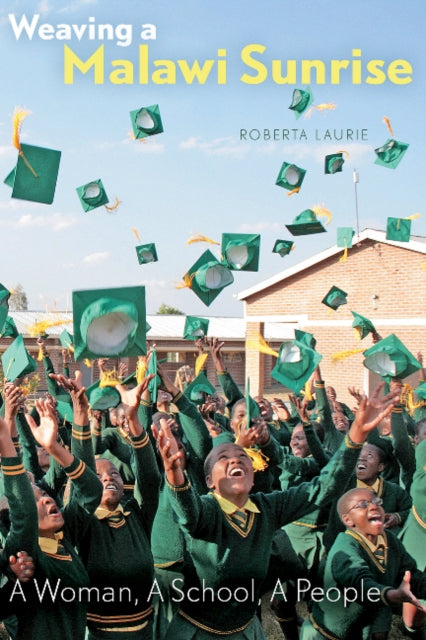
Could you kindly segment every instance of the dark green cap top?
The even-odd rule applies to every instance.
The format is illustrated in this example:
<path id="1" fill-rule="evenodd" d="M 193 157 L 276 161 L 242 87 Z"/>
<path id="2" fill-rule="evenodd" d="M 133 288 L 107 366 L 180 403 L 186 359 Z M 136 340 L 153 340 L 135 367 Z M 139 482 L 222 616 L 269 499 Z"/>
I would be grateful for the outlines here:
<path id="1" fill-rule="evenodd" d="M 222 236 L 222 242 L 221 247 L 222 261 L 229 269 L 241 271 L 257 271 L 258 267 L 260 248 L 260 235 L 254 234 L 240 234 L 224 233 Z"/>
<path id="2" fill-rule="evenodd" d="M 395 377 L 403 379 L 421 368 L 420 364 L 395 334 L 391 334 L 378 342 L 369 349 L 364 352 L 365 359 L 363 365 L 385 379 Z"/>
<path id="3" fill-rule="evenodd" d="M 276 253 L 283 257 L 289 254 L 292 249 L 294 242 L 285 240 L 278 239 L 277 241 L 276 239 L 274 246 L 272 250 L 273 253 Z"/>
<path id="4" fill-rule="evenodd" d="M 303 113 L 309 108 L 313 101 L 313 96 L 309 86 L 305 90 L 296 88 L 293 92 L 292 100 L 291 104 L 288 108 L 295 112 L 296 119 L 300 118 Z"/>
<path id="5" fill-rule="evenodd" d="M 375 150 L 377 157 L 374 163 L 389 168 L 395 169 L 401 161 L 409 146 L 409 144 L 392 139 L 388 139 L 385 144 Z"/>
<path id="6" fill-rule="evenodd" d="M 209 325 L 209 321 L 210 320 L 193 316 L 187 316 L 185 322 L 183 339 L 194 341 L 207 335 Z"/>
<path id="7" fill-rule="evenodd" d="M 318 219 L 314 211 L 310 209 L 306 209 L 293 219 L 293 223 L 285 226 L 291 234 L 295 236 L 326 232 L 326 230 L 322 224 Z"/>
<path id="8" fill-rule="evenodd" d="M 338 307 L 342 305 L 347 304 L 346 298 L 348 294 L 341 289 L 333 285 L 322 301 L 322 303 L 334 310 L 337 310 Z"/>
<path id="9" fill-rule="evenodd" d="M 109 200 L 101 180 L 99 179 L 90 182 L 76 189 L 78 195 L 84 211 L 86 212 L 107 204 Z"/>
<path id="10" fill-rule="evenodd" d="M 284 162 L 282 165 L 275 184 L 288 190 L 292 190 L 300 188 L 303 182 L 306 172 L 307 171 L 293 164 L 288 163 Z"/>
<path id="11" fill-rule="evenodd" d="M 325 174 L 334 174 L 342 171 L 343 166 L 345 159 L 344 161 L 343 153 L 338 153 L 330 154 L 325 157 L 325 161 L 324 170 Z"/>
<path id="12" fill-rule="evenodd" d="M 163 132 L 163 127 L 158 103 L 150 106 L 144 107 L 130 112 L 131 121 L 134 135 L 138 139 L 150 136 Z"/>
<path id="13" fill-rule="evenodd" d="M 22 143 L 20 144 L 21 152 L 18 156 L 17 164 L 15 168 L 6 178 L 5 183 L 12 187 L 12 198 L 38 202 L 46 204 L 50 204 L 53 202 L 60 162 L 61 152 Z"/>
<path id="14" fill-rule="evenodd" d="M 411 226 L 412 220 L 409 219 L 388 217 L 387 221 L 386 234 L 386 239 L 394 241 L 403 242 L 409 242 L 411 233 Z"/>
<path id="15" fill-rule="evenodd" d="M 24 343 L 23 336 L 19 334 L 5 352 L 1 356 L 4 377 L 8 380 L 12 382 L 16 379 L 33 372 L 37 369 L 37 362 L 29 353 L 26 348 Z"/>
<path id="16" fill-rule="evenodd" d="M 158 261 L 158 258 L 155 245 L 154 243 L 150 243 L 136 246 L 136 251 L 138 259 L 139 264 L 145 264 Z"/>

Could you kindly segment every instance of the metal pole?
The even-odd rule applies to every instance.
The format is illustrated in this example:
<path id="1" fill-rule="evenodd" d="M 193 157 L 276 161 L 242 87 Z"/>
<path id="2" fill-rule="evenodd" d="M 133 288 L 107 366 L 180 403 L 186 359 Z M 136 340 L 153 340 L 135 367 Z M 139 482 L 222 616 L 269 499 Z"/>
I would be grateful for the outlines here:
<path id="1" fill-rule="evenodd" d="M 360 232 L 359 225 L 358 204 L 357 191 L 357 185 L 359 181 L 359 177 L 357 172 L 354 168 L 353 175 L 354 188 L 355 196 L 355 203 L 356 217 L 356 221 L 357 235 L 359 236 Z"/>

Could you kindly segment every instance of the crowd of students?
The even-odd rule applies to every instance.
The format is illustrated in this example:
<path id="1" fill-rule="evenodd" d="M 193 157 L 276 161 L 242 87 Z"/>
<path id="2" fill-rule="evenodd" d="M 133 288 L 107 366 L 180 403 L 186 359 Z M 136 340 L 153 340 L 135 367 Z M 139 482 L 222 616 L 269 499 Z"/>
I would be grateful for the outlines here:
<path id="1" fill-rule="evenodd" d="M 78 372 L 73 380 L 67 370 L 55 374 L 44 341 L 40 341 L 49 391 L 29 412 L 19 379 L 4 382 L 0 423 L 1 484 L 0 519 L 2 586 L 0 592 L 0 616 L 11 638 L 21 639 L 206 640 L 217 638 L 264 640 L 260 602 L 265 593 L 286 639 L 384 640 L 389 636 L 393 614 L 399 616 L 399 635 L 423 639 L 426 610 L 426 535 L 426 422 L 420 402 L 413 417 L 404 401 L 403 382 L 395 377 L 386 390 L 383 382 L 369 398 L 352 388 L 353 409 L 338 401 L 334 388 L 326 386 L 318 366 L 311 379 L 310 393 L 270 399 L 245 395 L 225 368 L 220 340 L 207 338 L 197 343 L 214 361 L 221 393 L 217 393 L 203 371 L 194 378 L 187 369 L 172 382 L 160 362 L 152 372 L 144 357 L 138 375 L 114 382 L 120 405 L 91 404 Z M 309 615 L 302 621 L 297 603 L 304 601 Z M 108 362 L 101 362 L 101 372 L 108 370 Z"/>

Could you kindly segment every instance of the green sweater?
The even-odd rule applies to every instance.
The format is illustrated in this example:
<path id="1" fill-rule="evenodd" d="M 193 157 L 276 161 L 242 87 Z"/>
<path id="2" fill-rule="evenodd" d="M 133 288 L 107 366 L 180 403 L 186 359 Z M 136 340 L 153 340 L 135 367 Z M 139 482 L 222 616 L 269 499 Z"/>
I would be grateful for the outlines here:
<path id="1" fill-rule="evenodd" d="M 411 570 L 411 588 L 416 597 L 424 597 L 426 593 L 426 575 L 417 569 L 414 559 L 407 553 L 398 539 L 390 533 L 385 534 L 385 543 L 388 547 L 384 565 L 380 564 L 366 544 L 363 538 L 350 529 L 338 535 L 327 558 L 324 577 L 324 598 L 314 604 L 310 622 L 330 640 L 361 640 L 363 629 L 373 624 L 375 632 L 388 631 L 392 612 L 386 599 L 386 590 L 390 588 L 398 588 L 406 570 Z M 345 604 L 345 588 L 353 588 L 347 593 L 347 600 Z M 330 588 L 329 597 L 325 595 Z"/>
<path id="2" fill-rule="evenodd" d="M 197 626 L 219 634 L 240 630 L 249 624 L 256 611 L 262 585 L 268 570 L 272 540 L 275 530 L 302 515 L 314 507 L 329 503 L 336 488 L 352 470 L 358 457 L 359 448 L 346 446 L 346 440 L 330 462 L 315 479 L 284 492 L 276 491 L 268 494 L 256 493 L 251 496 L 261 513 L 250 513 L 248 530 L 243 534 L 232 524 L 213 495 L 199 496 L 188 483 L 180 487 L 168 487 L 169 497 L 186 537 L 186 546 L 191 562 L 184 566 L 185 584 L 180 613 Z M 213 589 L 213 597 L 210 591 L 203 597 L 202 586 Z M 227 593 L 231 594 L 227 602 Z"/>
<path id="3" fill-rule="evenodd" d="M 102 490 L 101 484 L 93 472 L 77 458 L 65 471 L 73 483 L 73 490 L 70 500 L 63 511 L 65 523 L 64 536 L 56 552 L 44 553 L 38 543 L 38 520 L 37 509 L 32 488 L 20 458 L 2 458 L 2 469 L 4 476 L 5 493 L 9 503 L 11 520 L 11 529 L 5 543 L 4 553 L 6 557 L 24 549 L 32 556 L 35 566 L 34 580 L 26 584 L 17 583 L 10 602 L 18 619 L 18 631 L 16 639 L 46 640 L 48 638 L 60 638 L 64 640 L 84 640 L 86 620 L 87 592 L 78 590 L 90 585 L 86 569 L 73 548 L 86 515 L 94 512 L 99 502 Z"/>

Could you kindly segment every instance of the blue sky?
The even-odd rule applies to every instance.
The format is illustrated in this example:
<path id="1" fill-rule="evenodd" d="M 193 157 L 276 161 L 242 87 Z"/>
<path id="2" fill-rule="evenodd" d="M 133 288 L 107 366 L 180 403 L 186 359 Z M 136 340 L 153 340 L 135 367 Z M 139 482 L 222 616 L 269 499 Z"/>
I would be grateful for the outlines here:
<path id="1" fill-rule="evenodd" d="M 405 217 L 419 212 L 423 216 L 412 223 L 412 234 L 426 236 L 425 188 L 424 184 L 426 137 L 424 119 L 426 80 L 424 30 L 426 6 L 423 0 L 411 0 L 402 7 L 394 0 L 357 1 L 303 0 L 291 3 L 286 0 L 221 0 L 145 1 L 140 0 L 58 1 L 3 0 L 0 10 L 1 109 L 0 122 L 0 164 L 4 177 L 15 166 L 17 152 L 11 144 L 12 116 L 15 105 L 31 110 L 22 127 L 22 141 L 63 151 L 53 205 L 43 205 L 10 198 L 10 187 L 0 184 L 1 283 L 10 288 L 21 282 L 28 296 L 30 309 L 70 309 L 72 291 L 78 289 L 146 285 L 148 313 L 154 313 L 163 302 L 195 315 L 243 315 L 243 306 L 236 298 L 237 293 L 334 244 L 338 226 L 356 226 L 353 169 L 358 171 L 359 226 L 385 230 L 387 216 Z M 206 248 L 218 253 L 218 248 L 185 242 L 196 231 L 219 241 L 222 233 L 261 233 L 260 265 L 258 273 L 234 272 L 235 281 L 208 308 L 189 290 L 174 287 Z M 326 84 L 311 83 L 315 104 L 334 102 L 335 108 L 297 120 L 288 108 L 294 89 L 304 84 L 278 84 L 271 79 L 272 60 L 286 60 L 319 59 L 326 63 Z M 127 46 L 97 39 L 43 40 L 37 35 L 16 39 L 8 15 L 13 14 L 19 23 L 24 13 L 29 21 L 39 13 L 39 24 L 88 24 L 132 25 L 132 42 Z M 368 60 L 407 60 L 413 68 L 411 83 L 352 84 L 349 72 L 342 74 L 340 84 L 330 83 L 330 59 L 350 59 L 354 49 L 360 49 L 364 79 Z M 219 86 L 213 73 L 204 84 L 186 84 L 178 70 L 175 85 L 153 83 L 154 60 L 204 61 L 218 58 L 218 49 L 226 49 L 227 83 Z M 106 82 L 95 86 L 92 74 L 75 73 L 74 85 L 64 85 L 64 44 L 83 60 L 105 44 Z M 319 204 L 328 208 L 334 216 L 325 234 L 292 238 L 284 226 L 305 209 Z M 143 144 L 130 138 L 130 110 L 158 103 L 165 131 Z M 75 190 L 79 186 L 100 177 L 112 202 L 118 197 L 123 202 L 114 214 L 102 208 L 84 214 Z M 396 171 L 375 165 L 374 149 L 390 138 L 382 116 L 389 117 L 395 138 L 411 145 Z M 301 192 L 292 196 L 274 184 L 283 161 L 297 164 L 307 170 Z M 269 73 L 265 81 L 254 85 L 242 82 L 243 73 L 256 74 L 241 59 L 241 50 L 252 44 L 264 45 L 265 52 L 257 57 Z M 110 84 L 111 60 L 127 59 L 135 65 L 134 84 Z M 296 129 L 289 140 L 240 140 L 240 130 Z M 140 266 L 136 260 L 134 226 L 143 242 L 156 242 L 159 262 Z M 349 154 L 341 174 L 324 175 L 324 155 L 342 149 Z M 144 85 L 137 83 L 139 44 L 148 44 L 150 81 Z M 366 140 L 325 140 L 326 131 L 343 130 L 366 131 Z M 271 251 L 276 238 L 295 239 L 295 250 L 283 260 Z M 141 24 L 156 25 L 156 40 L 140 40 Z"/>

